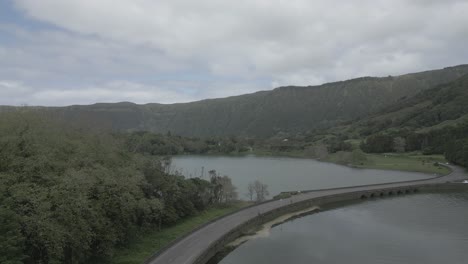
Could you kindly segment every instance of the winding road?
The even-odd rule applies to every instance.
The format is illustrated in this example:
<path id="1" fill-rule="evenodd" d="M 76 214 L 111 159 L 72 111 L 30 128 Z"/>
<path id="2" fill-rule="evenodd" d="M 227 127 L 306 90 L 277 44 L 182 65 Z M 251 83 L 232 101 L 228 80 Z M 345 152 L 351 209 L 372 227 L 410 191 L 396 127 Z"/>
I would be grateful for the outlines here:
<path id="1" fill-rule="evenodd" d="M 373 191 L 392 190 L 390 189 L 424 186 L 435 184 L 443 184 L 449 182 L 457 182 L 468 178 L 463 168 L 455 166 L 450 166 L 453 172 L 445 176 L 421 180 L 368 185 L 339 188 L 317 190 L 304 192 L 286 199 L 278 200 L 273 200 L 250 207 L 241 210 L 210 223 L 196 230 L 183 238 L 178 240 L 169 247 L 157 253 L 146 262 L 150 264 L 195 264 L 198 259 L 214 245 L 212 244 L 224 237 L 224 236 L 244 223 L 270 211 L 304 201 L 343 194 L 354 193 L 361 195 L 369 194 Z"/>

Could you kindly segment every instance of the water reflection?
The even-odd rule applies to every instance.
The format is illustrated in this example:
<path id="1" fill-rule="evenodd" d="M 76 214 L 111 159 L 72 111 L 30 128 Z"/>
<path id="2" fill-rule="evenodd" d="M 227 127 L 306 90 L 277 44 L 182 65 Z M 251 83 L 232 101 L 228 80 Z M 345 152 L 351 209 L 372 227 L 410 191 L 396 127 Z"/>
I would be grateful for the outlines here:
<path id="1" fill-rule="evenodd" d="M 276 227 L 271 230 L 270 236 L 251 240 L 243 244 L 222 260 L 220 264 L 249 264 L 320 263 L 424 263 L 428 264 L 435 263 L 467 263 L 468 255 L 468 230 L 467 226 L 468 212 L 468 192 L 462 193 L 441 193 L 421 194 L 373 200 L 303 217 Z"/>

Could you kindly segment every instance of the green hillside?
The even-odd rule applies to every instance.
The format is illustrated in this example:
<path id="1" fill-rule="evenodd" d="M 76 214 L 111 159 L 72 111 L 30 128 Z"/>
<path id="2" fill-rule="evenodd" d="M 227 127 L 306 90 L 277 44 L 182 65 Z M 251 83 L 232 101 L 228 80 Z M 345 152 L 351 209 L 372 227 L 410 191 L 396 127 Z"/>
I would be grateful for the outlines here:
<path id="1" fill-rule="evenodd" d="M 100 104 L 91 105 L 48 108 L 40 108 L 53 115 L 75 124 L 86 125 L 122 131 L 144 130 L 161 133 L 165 133 L 169 131 L 174 134 L 190 136 L 271 136 L 281 132 L 294 133 L 326 128 L 376 112 L 397 102 L 403 98 L 408 98 L 426 89 L 455 80 L 468 72 L 468 64 L 444 69 L 384 78 L 367 77 L 315 86 L 300 87 L 296 86 L 281 87 L 273 90 L 226 98 L 205 100 L 195 102 L 165 105 L 161 104 L 138 105 L 130 103 Z"/>
<path id="2" fill-rule="evenodd" d="M 408 99 L 403 100 L 391 106 L 368 118 L 354 124 L 350 130 L 356 130 L 362 135 L 366 135 L 386 131 L 390 133 L 393 131 L 405 129 L 421 133 L 426 133 L 430 131 L 457 125 L 468 121 L 468 74 L 454 81 L 437 86 L 431 89 L 424 91 L 417 95 Z"/>
<path id="3" fill-rule="evenodd" d="M 364 151 L 369 153 L 410 152 L 421 152 L 425 155 L 444 154 L 448 161 L 468 167 L 468 74 L 454 81 L 437 86 L 431 89 L 422 92 L 410 98 L 401 101 L 371 116 L 344 126 L 339 126 L 329 129 L 325 133 L 328 137 L 346 139 L 351 138 L 353 142 L 362 142 L 359 147 Z"/>

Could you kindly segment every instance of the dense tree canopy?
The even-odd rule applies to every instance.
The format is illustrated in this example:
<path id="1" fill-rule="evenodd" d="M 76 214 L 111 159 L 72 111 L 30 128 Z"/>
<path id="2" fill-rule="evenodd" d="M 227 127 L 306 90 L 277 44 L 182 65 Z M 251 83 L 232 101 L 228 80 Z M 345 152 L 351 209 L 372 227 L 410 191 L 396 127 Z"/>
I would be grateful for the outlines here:
<path id="1" fill-rule="evenodd" d="M 126 137 L 69 128 L 37 114 L 16 112 L 0 116 L 0 263 L 86 263 L 92 258 L 111 255 L 117 246 L 125 244 L 139 229 L 173 224 L 180 219 L 194 214 L 210 205 L 214 199 L 212 195 L 216 184 L 198 178 L 186 179 L 170 170 L 170 159 L 164 159 L 147 154 L 172 154 L 175 144 L 159 145 L 150 137 L 155 143 L 149 145 L 150 152 L 142 146 L 135 150 L 135 144 L 129 145 Z M 230 181 L 229 177 L 222 177 L 223 181 Z M 230 199 L 226 198 L 217 202 L 225 202 Z"/>
<path id="2" fill-rule="evenodd" d="M 468 167 L 468 123 L 462 123 L 455 126 L 449 126 L 438 129 L 431 130 L 423 133 L 406 133 L 404 130 L 397 133 L 395 137 L 387 134 L 376 134 L 368 136 L 365 141 L 361 144 L 361 148 L 366 152 L 377 153 L 391 152 L 397 150 L 397 152 L 410 151 L 420 151 L 424 154 L 428 155 L 433 154 L 444 154 L 446 159 L 456 164 Z"/>

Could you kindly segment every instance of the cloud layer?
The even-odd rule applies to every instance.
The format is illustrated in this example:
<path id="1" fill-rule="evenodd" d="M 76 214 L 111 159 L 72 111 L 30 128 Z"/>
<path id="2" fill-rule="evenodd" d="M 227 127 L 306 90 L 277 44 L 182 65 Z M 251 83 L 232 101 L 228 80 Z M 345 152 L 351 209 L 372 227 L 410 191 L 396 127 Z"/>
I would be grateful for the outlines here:
<path id="1" fill-rule="evenodd" d="M 18 17 L 42 25 L 38 27 L 0 21 L 0 33 L 8 37 L 0 39 L 0 104 L 15 104 L 22 99 L 30 104 L 51 104 L 56 105 L 130 100 L 138 103 L 159 102 L 168 103 L 231 95 L 268 89 L 282 85 L 310 85 L 362 76 L 398 74 L 467 63 L 468 23 L 468 1 L 458 0 L 397 0 L 393 1 L 375 0 L 352 1 L 270 0 L 229 1 L 207 0 L 192 1 L 110 0 L 15 0 L 12 12 L 16 12 Z M 12 93 L 4 98 L 7 83 L 30 87 L 31 92 L 21 98 Z"/>

